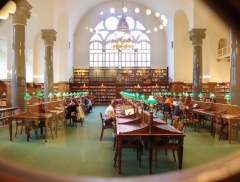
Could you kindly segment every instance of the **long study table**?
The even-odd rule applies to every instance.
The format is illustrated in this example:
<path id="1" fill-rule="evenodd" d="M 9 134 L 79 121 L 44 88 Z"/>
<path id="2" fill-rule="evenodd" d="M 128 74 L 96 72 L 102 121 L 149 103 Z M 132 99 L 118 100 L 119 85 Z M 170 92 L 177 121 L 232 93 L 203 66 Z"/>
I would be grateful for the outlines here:
<path id="1" fill-rule="evenodd" d="M 149 164 L 149 174 L 153 173 L 152 172 L 152 163 L 153 143 L 154 139 L 164 137 L 171 137 L 178 141 L 178 151 L 179 169 L 183 168 L 182 167 L 183 149 L 183 141 L 185 134 L 184 134 L 170 125 L 158 118 L 153 118 L 153 117 L 152 113 L 144 112 L 143 115 L 144 120 L 139 119 L 119 118 L 116 119 L 116 128 L 118 151 L 118 171 L 119 175 L 122 171 L 121 172 L 122 150 L 122 141 L 134 138 L 138 138 L 140 140 L 147 140 L 148 142 Z"/>

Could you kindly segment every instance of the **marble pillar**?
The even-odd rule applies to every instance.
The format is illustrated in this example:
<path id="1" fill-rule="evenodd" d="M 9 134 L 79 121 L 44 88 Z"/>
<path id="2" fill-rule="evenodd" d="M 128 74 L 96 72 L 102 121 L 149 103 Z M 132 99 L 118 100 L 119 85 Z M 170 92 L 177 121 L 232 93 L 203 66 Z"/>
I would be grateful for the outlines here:
<path id="1" fill-rule="evenodd" d="M 239 30 L 234 28 L 231 28 L 230 33 L 230 44 L 231 48 L 230 65 L 230 91 L 231 97 L 230 104 L 235 105 L 240 105 L 240 65 L 240 56 L 238 53 L 240 49 L 240 44 L 239 40 L 240 40 Z"/>
<path id="2" fill-rule="evenodd" d="M 32 7 L 26 0 L 20 0 L 16 1 L 16 3 L 17 8 L 15 14 L 13 14 L 13 20 L 12 22 L 13 26 L 12 33 L 13 37 L 12 42 L 12 107 L 18 107 L 23 111 L 27 110 L 26 109 L 26 105 L 24 97 L 25 97 L 26 91 L 26 75 L 25 54 L 25 27 L 27 24 L 27 18 L 28 20 L 31 16 L 31 12 L 30 11 Z"/>
<path id="3" fill-rule="evenodd" d="M 193 48 L 193 80 L 192 91 L 194 94 L 193 100 L 199 100 L 198 95 L 201 91 L 202 93 L 202 43 L 203 45 L 202 41 L 205 37 L 205 33 L 206 29 L 193 29 L 189 32 L 190 36 L 189 37 L 192 42 Z"/>
<path id="4" fill-rule="evenodd" d="M 53 51 L 54 41 L 56 41 L 56 36 L 57 32 L 55 30 L 51 29 L 45 29 L 40 31 L 42 31 L 42 38 L 44 41 L 45 50 L 44 61 L 44 101 L 49 101 L 48 95 L 51 91 L 53 95 L 54 89 L 54 82 L 53 63 Z"/>

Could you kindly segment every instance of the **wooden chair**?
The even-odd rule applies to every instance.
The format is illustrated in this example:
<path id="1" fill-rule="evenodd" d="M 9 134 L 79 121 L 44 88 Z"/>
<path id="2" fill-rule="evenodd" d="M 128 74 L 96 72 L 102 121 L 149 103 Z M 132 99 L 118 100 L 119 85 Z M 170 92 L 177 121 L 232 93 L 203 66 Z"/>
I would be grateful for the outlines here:
<path id="1" fill-rule="evenodd" d="M 25 126 L 25 124 L 23 120 L 17 120 L 15 121 L 16 123 L 16 127 L 15 138 L 17 135 L 19 125 L 20 127 L 21 125 L 21 130 L 20 134 L 22 134 L 23 126 Z M 15 110 L 14 113 L 15 115 L 20 114 L 23 112 L 19 109 Z"/>
<path id="2" fill-rule="evenodd" d="M 235 136 L 237 140 L 238 138 L 238 131 L 240 131 L 240 117 L 236 117 L 234 118 L 230 118 L 230 121 L 233 134 L 234 134 L 235 131 Z M 231 141 L 231 138 L 230 139 Z"/>
<path id="3" fill-rule="evenodd" d="M 100 142 L 102 139 L 102 137 L 105 129 L 114 129 L 114 127 L 112 123 L 113 122 L 108 122 L 108 123 L 107 125 L 107 120 L 103 118 L 102 113 L 101 111 L 100 113 L 100 117 L 102 125 L 102 128 L 100 138 Z"/>
<path id="4" fill-rule="evenodd" d="M 61 110 L 63 111 L 63 115 L 62 113 L 58 118 L 58 122 L 61 121 L 63 126 L 63 129 L 67 129 L 67 125 L 66 112 L 65 110 Z"/>
<path id="5" fill-rule="evenodd" d="M 16 127 L 15 138 L 17 135 L 19 125 L 20 127 L 21 125 L 21 130 L 20 134 L 22 134 L 23 128 L 24 125 L 25 127 L 25 124 L 23 120 L 18 120 L 14 121 L 16 122 Z M 36 138 L 38 138 L 37 132 L 37 128 L 38 128 L 35 123 L 36 122 L 31 121 L 33 122 L 30 122 L 30 130 L 34 129 L 35 131 Z M 20 114 L 23 112 L 19 109 L 15 110 L 14 113 L 15 115 Z"/>
<path id="6" fill-rule="evenodd" d="M 137 160 L 139 160 L 139 166 L 141 169 L 141 157 L 143 149 L 143 146 L 141 142 L 140 141 L 140 140 L 133 139 L 127 138 L 127 139 L 122 141 L 122 149 L 127 148 L 132 148 L 132 149 L 137 151 Z M 114 160 L 114 164 L 113 166 L 115 167 L 117 161 L 118 155 L 118 144 L 115 151 Z"/>
<path id="7" fill-rule="evenodd" d="M 173 115 L 171 120 L 171 124 L 172 126 L 177 122 L 179 121 L 179 116 L 177 116 Z"/>
<path id="8" fill-rule="evenodd" d="M 55 133 L 56 138 L 57 137 L 56 126 L 56 116 L 57 118 L 56 113 L 53 112 L 52 115 L 47 124 L 48 124 L 48 128 L 49 128 L 51 133 L 52 139 L 54 139 L 52 130 L 54 129 Z M 43 134 L 43 127 L 45 127 L 45 122 L 41 122 L 40 121 L 39 126 L 41 130 L 41 134 Z"/>
<path id="9" fill-rule="evenodd" d="M 162 120 L 166 122 L 167 124 L 168 114 L 170 114 L 166 111 L 163 112 L 163 116 Z"/>
<path id="10" fill-rule="evenodd" d="M 175 138 L 169 137 L 162 137 L 162 138 L 155 140 L 153 146 L 153 150 L 155 153 L 155 168 L 157 168 L 158 152 L 162 150 L 166 151 L 165 152 L 165 155 L 167 155 L 167 150 L 170 149 L 172 150 L 174 160 L 176 163 L 175 151 L 179 152 L 178 151 L 178 144 L 176 140 L 173 139 Z M 180 121 L 176 121 L 173 125 L 173 127 L 179 130 L 180 131 L 182 131 L 183 127 L 183 125 Z"/>
<path id="11" fill-rule="evenodd" d="M 195 130 L 196 132 L 196 127 L 198 127 L 198 132 L 200 132 L 200 128 L 201 122 L 202 121 L 198 120 L 197 116 L 195 116 L 193 111 L 191 110 L 187 110 L 189 111 L 184 110 L 183 117 L 183 122 L 185 123 L 185 127 L 184 131 L 185 133 L 187 125 L 191 124 L 192 126 L 194 123 Z"/>
<path id="12" fill-rule="evenodd" d="M 82 127 L 83 127 L 83 122 L 85 122 L 84 117 L 85 117 L 84 112 L 82 108 L 82 106 L 80 106 L 77 108 L 77 112 L 73 112 L 71 113 L 70 122 L 71 124 L 71 120 L 76 127 L 77 127 L 77 122 L 80 122 Z"/>
<path id="13" fill-rule="evenodd" d="M 220 133 L 219 140 L 220 140 L 224 131 L 224 129 L 228 130 L 228 123 L 223 121 L 221 117 L 222 114 L 217 112 L 215 114 L 214 112 L 213 127 L 213 137 L 214 139 L 217 128 L 220 129 Z"/>

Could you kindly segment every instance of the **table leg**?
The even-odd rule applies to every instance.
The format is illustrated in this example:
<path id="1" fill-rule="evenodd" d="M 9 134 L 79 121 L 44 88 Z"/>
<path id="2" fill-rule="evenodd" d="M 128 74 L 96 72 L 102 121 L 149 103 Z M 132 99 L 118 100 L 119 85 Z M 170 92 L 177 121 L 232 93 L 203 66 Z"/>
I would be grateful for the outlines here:
<path id="1" fill-rule="evenodd" d="M 47 142 L 48 132 L 48 121 L 45 121 L 45 142 Z"/>
<path id="2" fill-rule="evenodd" d="M 231 124 L 229 120 L 228 122 L 228 136 L 229 144 L 231 144 Z"/>
<path id="3" fill-rule="evenodd" d="M 118 174 L 121 174 L 121 167 L 122 153 L 122 141 L 121 137 L 118 137 L 117 141 L 118 139 L 118 157 L 117 155 L 118 159 Z"/>
<path id="4" fill-rule="evenodd" d="M 149 143 L 148 146 L 149 144 L 148 148 L 149 158 L 149 174 L 152 174 L 152 161 L 153 147 L 153 141 L 150 139 L 148 143 Z"/>
<path id="5" fill-rule="evenodd" d="M 10 137 L 10 141 L 12 141 L 12 119 L 9 119 L 9 131 Z"/>
<path id="6" fill-rule="evenodd" d="M 178 155 L 179 165 L 179 169 L 182 169 L 182 165 L 183 153 L 183 137 L 179 137 L 178 142 Z"/>
<path id="7" fill-rule="evenodd" d="M 27 137 L 27 142 L 29 142 L 30 134 L 30 121 L 26 120 L 28 121 L 25 121 L 25 125 Z"/>
<path id="8" fill-rule="evenodd" d="M 58 121 L 59 116 L 57 116 L 55 122 L 55 132 L 57 137 L 57 131 L 58 125 L 59 119 Z"/>

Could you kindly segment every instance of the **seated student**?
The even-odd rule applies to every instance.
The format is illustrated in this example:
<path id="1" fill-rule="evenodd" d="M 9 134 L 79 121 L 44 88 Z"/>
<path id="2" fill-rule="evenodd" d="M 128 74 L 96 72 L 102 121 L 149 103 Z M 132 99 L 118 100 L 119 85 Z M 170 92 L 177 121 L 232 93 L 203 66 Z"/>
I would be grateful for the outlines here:
<path id="1" fill-rule="evenodd" d="M 181 98 L 180 100 L 179 96 L 176 96 L 177 103 L 176 104 L 174 108 L 174 110 L 173 114 L 177 116 L 180 114 L 184 113 L 183 112 L 184 107 L 183 106 L 183 102 L 184 98 Z"/>
<path id="2" fill-rule="evenodd" d="M 79 106 L 77 101 L 75 100 L 77 99 L 71 99 L 71 103 L 67 106 L 66 110 L 67 112 L 66 119 L 69 119 L 71 117 L 71 113 L 73 112 L 77 112 L 77 107 Z"/>
<path id="3" fill-rule="evenodd" d="M 112 100 L 110 105 L 109 105 L 105 111 L 105 116 L 106 120 L 108 120 L 110 122 L 114 121 L 115 117 L 115 102 L 116 101 Z"/>
<path id="4" fill-rule="evenodd" d="M 173 110 L 173 106 L 171 98 L 170 94 L 169 96 L 168 94 L 167 98 L 164 103 L 168 103 L 171 110 Z"/>
<path id="5" fill-rule="evenodd" d="M 188 106 L 192 105 L 191 104 L 191 97 L 189 95 L 186 99 L 185 104 Z"/>

